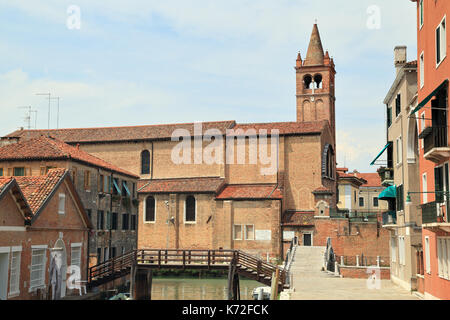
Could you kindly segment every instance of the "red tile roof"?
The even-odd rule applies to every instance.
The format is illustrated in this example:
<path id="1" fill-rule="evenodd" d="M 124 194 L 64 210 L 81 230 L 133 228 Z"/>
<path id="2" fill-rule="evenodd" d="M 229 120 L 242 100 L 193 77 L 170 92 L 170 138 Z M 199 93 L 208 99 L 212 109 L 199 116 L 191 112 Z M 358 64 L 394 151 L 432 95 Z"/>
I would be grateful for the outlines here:
<path id="1" fill-rule="evenodd" d="M 177 129 L 184 129 L 189 131 L 190 135 L 194 136 L 194 123 L 184 123 L 180 124 L 172 124 L 152 125 L 132 126 L 110 127 L 88 128 L 57 129 L 45 130 L 18 130 L 5 137 L 19 137 L 25 139 L 29 139 L 38 137 L 42 135 L 49 135 L 67 143 L 87 143 L 100 142 L 123 141 L 157 140 L 160 139 L 170 139 L 173 132 Z M 218 121 L 216 122 L 202 122 L 202 128 L 203 132 L 209 129 L 217 129 L 225 134 L 226 129 L 233 127 L 236 121 Z"/>
<path id="2" fill-rule="evenodd" d="M 381 180 L 381 179 L 378 173 L 357 173 L 357 176 L 367 181 L 366 183 L 361 186 L 363 187 L 382 187 Z"/>
<path id="3" fill-rule="evenodd" d="M 328 121 L 318 121 L 314 122 L 283 122 L 261 123 L 237 124 L 232 130 L 242 129 L 244 132 L 250 129 L 254 129 L 256 132 L 256 134 L 259 134 L 259 130 L 267 130 L 267 134 L 269 135 L 272 129 L 278 129 L 280 135 L 287 135 L 306 134 L 321 133 L 326 125 Z"/>
<path id="4" fill-rule="evenodd" d="M 42 136 L 28 140 L 21 140 L 17 143 L 10 144 L 0 148 L 0 161 L 25 160 L 73 160 L 104 169 L 137 178 L 139 177 L 134 174 L 109 163 L 86 152 L 76 147 L 71 146 L 59 140 L 43 136 Z"/>
<path id="5" fill-rule="evenodd" d="M 33 214 L 35 214 L 49 198 L 53 191 L 60 182 L 68 170 L 59 168 L 55 169 L 50 169 L 46 175 L 38 176 L 26 176 L 14 177 L 23 193 L 31 209 Z"/>
<path id="6" fill-rule="evenodd" d="M 221 200 L 228 199 L 282 199 L 282 193 L 276 184 L 250 184 L 248 185 L 227 185 L 222 191 L 216 198 Z"/>
<path id="7" fill-rule="evenodd" d="M 0 177 L 0 195 L 2 191 L 13 179 L 14 178 L 9 177 Z"/>
<path id="8" fill-rule="evenodd" d="M 112 127 L 86 128 L 58 129 L 44 130 L 18 130 L 7 135 L 7 138 L 17 137 L 23 139 L 29 139 L 36 138 L 42 135 L 49 135 L 70 144 L 81 143 L 115 142 L 126 141 L 156 140 L 163 139 L 170 139 L 173 133 L 177 129 L 186 129 L 192 137 L 194 134 L 194 123 L 184 123 L 182 124 L 174 124 L 152 125 L 134 126 Z M 328 121 L 305 122 L 301 123 L 295 122 L 250 123 L 248 124 L 238 124 L 234 121 L 218 121 L 216 122 L 202 122 L 202 129 L 203 133 L 209 129 L 217 129 L 225 135 L 227 129 L 242 129 L 245 131 L 249 129 L 255 129 L 258 135 L 260 129 L 266 129 L 269 135 L 272 129 L 278 129 L 281 135 L 307 134 L 320 133 Z"/>
<path id="9" fill-rule="evenodd" d="M 285 226 L 313 226 L 314 224 L 314 212 L 287 212 L 283 214 L 282 219 L 282 225 Z"/>
<path id="10" fill-rule="evenodd" d="M 165 179 L 141 180 L 138 184 L 138 193 L 182 193 L 186 192 L 197 193 L 217 193 L 222 186 L 224 182 L 224 178 L 212 177 L 201 177 L 197 178 L 187 178 Z"/>

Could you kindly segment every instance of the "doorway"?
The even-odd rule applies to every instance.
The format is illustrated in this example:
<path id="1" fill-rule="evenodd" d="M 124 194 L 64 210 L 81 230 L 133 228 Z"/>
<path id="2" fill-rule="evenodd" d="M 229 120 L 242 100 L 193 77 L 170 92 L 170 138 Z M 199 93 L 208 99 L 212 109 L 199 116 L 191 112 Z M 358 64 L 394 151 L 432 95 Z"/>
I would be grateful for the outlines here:
<path id="1" fill-rule="evenodd" d="M 8 281 L 9 265 L 9 252 L 0 251 L 0 300 L 6 300 L 7 298 Z"/>
<path id="2" fill-rule="evenodd" d="M 312 233 L 303 233 L 303 246 L 312 246 Z"/>

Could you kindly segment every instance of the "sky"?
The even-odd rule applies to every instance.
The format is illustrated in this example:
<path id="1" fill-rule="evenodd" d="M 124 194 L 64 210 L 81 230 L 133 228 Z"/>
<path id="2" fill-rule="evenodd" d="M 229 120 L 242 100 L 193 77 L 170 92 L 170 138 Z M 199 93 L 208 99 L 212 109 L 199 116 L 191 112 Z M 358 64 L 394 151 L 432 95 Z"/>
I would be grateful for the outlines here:
<path id="1" fill-rule="evenodd" d="M 37 118 L 32 113 L 31 126 L 42 130 L 48 128 L 48 99 L 36 93 L 51 93 L 51 97 L 60 97 L 59 128 L 119 126 L 210 121 L 235 120 L 239 123 L 289 121 L 296 121 L 295 80 L 295 61 L 299 50 L 305 58 L 313 24 L 317 21 L 324 49 L 334 58 L 336 69 L 336 95 L 337 165 L 364 172 L 374 172 L 378 168 L 368 165 L 385 144 L 385 108 L 383 101 L 395 77 L 393 50 L 396 45 L 408 45 L 408 60 L 416 60 L 416 5 L 408 0 L 323 0 L 317 1 L 305 0 L 129 0 L 125 1 L 67 0 L 0 0 L 0 137 L 27 125 L 25 105 L 37 111 Z M 52 99 L 50 113 L 50 129 L 57 126 L 57 99 Z"/>

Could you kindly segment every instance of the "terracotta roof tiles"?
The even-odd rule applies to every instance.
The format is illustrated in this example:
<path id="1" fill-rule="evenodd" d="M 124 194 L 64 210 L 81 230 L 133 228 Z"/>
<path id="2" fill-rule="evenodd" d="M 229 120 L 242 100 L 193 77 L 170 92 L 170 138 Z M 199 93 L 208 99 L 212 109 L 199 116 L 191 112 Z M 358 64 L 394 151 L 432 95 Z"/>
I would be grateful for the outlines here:
<path id="1" fill-rule="evenodd" d="M 287 212 L 283 214 L 282 219 L 282 225 L 285 226 L 313 226 L 314 224 L 314 212 Z"/>
<path id="2" fill-rule="evenodd" d="M 137 178 L 138 176 L 109 163 L 82 150 L 77 147 L 71 146 L 59 140 L 43 136 L 42 136 L 28 140 L 21 140 L 17 143 L 7 145 L 0 148 L 0 161 L 23 160 L 40 160 L 44 159 L 59 160 L 73 160 L 78 161 L 101 168 Z"/>
<path id="3" fill-rule="evenodd" d="M 264 184 L 251 184 L 247 185 L 227 185 L 222 191 L 216 198 L 221 200 L 228 199 L 282 199 L 282 193 L 276 184 L 272 184 L 268 185 Z"/>
<path id="4" fill-rule="evenodd" d="M 138 186 L 138 193 L 183 193 L 187 192 L 192 193 L 216 193 L 222 186 L 224 182 L 224 178 L 214 177 L 201 177 L 197 178 L 186 178 L 164 179 L 143 180 L 139 181 Z"/>

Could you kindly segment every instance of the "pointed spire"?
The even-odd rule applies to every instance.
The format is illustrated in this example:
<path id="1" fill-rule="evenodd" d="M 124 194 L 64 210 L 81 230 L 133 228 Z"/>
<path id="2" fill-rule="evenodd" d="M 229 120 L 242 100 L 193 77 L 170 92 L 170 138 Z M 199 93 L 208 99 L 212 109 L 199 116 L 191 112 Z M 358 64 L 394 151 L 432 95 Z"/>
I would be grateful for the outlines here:
<path id="1" fill-rule="evenodd" d="M 312 65 L 323 65 L 324 61 L 324 53 L 317 24 L 314 24 L 307 53 L 306 59 L 304 64 L 305 66 Z"/>
<path id="2" fill-rule="evenodd" d="M 303 63 L 302 60 L 300 52 L 298 52 L 298 54 L 296 62 L 296 67 L 301 67 Z"/>

